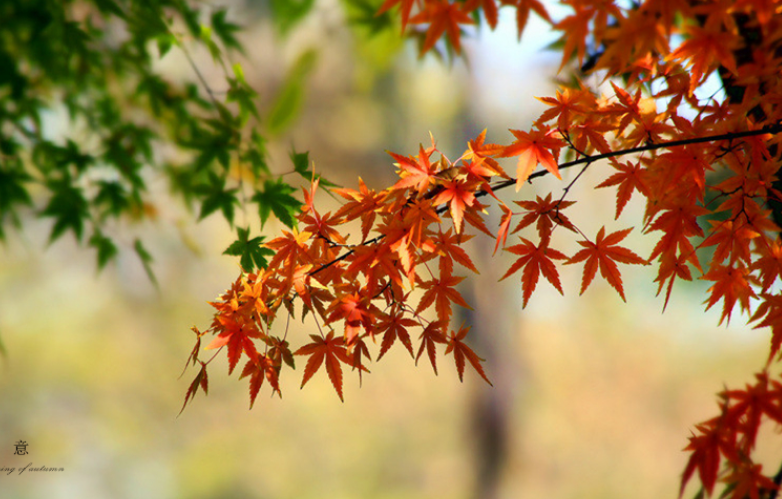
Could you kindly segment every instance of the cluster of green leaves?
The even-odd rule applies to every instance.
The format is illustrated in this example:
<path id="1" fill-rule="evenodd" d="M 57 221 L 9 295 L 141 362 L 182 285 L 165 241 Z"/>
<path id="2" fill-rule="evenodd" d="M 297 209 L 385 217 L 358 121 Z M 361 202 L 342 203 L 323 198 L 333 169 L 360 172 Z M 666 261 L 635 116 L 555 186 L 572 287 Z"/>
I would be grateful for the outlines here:
<path id="1" fill-rule="evenodd" d="M 263 224 L 271 214 L 291 227 L 302 204 L 293 197 L 294 188 L 268 168 L 265 133 L 277 133 L 290 124 L 304 93 L 305 79 L 315 60 L 314 53 L 306 52 L 294 67 L 262 129 L 255 91 L 249 85 L 239 64 L 231 64 L 228 57 L 243 50 L 236 34 L 241 28 L 228 20 L 227 10 L 181 0 L 7 0 L 0 3 L 0 235 L 5 240 L 9 225 L 19 226 L 29 214 L 52 219 L 50 243 L 68 233 L 95 250 L 99 269 L 105 267 L 124 245 L 134 250 L 152 279 L 151 256 L 138 237 L 126 243 L 120 236 L 120 224 L 153 218 L 157 212 L 148 189 L 150 178 L 168 178 L 172 193 L 197 212 L 199 220 L 218 212 L 233 227 L 235 210 L 251 198 L 257 204 Z M 263 253 L 258 251 L 261 237 L 250 237 L 249 228 L 237 228 L 237 240 L 226 253 L 240 255 L 247 271 L 264 264 Z M 155 69 L 155 63 L 173 50 L 182 53 L 192 66 L 195 84 L 174 81 Z M 224 72 L 226 85 L 218 90 L 211 89 L 190 53 L 197 47 L 207 48 L 215 66 Z M 290 29 L 311 7 L 312 2 L 301 1 L 294 13 L 289 2 L 271 2 L 281 32 Z M 309 172 L 306 165 L 295 170 L 303 175 Z"/>

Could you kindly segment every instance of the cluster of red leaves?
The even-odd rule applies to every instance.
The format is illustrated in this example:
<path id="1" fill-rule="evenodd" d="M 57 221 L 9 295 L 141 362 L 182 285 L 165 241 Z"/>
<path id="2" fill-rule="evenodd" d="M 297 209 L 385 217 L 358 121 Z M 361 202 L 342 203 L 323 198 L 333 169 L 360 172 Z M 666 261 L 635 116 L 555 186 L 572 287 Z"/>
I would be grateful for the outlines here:
<path id="1" fill-rule="evenodd" d="M 528 131 L 511 130 L 515 140 L 506 145 L 486 143 L 485 131 L 469 143 L 461 157 L 451 162 L 433 144 L 409 156 L 392 153 L 400 179 L 384 191 L 371 190 L 359 179 L 359 189 L 332 189 L 345 203 L 334 213 L 322 213 L 315 207 L 316 180 L 307 191 L 298 227 L 264 245 L 276 253 L 266 269 L 240 275 L 232 287 L 213 304 L 217 313 L 207 333 L 196 330 L 199 339 L 189 361 L 202 365 L 186 396 L 186 404 L 200 387 L 206 392 L 206 363 L 198 358 L 202 334 L 217 335 L 208 347 L 226 350 L 230 372 L 244 359 L 241 378 L 249 377 L 251 405 L 266 379 L 274 394 L 280 391 L 279 378 L 285 365 L 293 368 L 295 355 L 307 357 L 302 386 L 323 366 L 339 397 L 343 396 L 343 368 L 366 373 L 374 345 L 380 344 L 377 360 L 399 343 L 417 360 L 425 353 L 436 373 L 438 346 L 453 356 L 460 379 L 468 363 L 488 382 L 480 360 L 465 342 L 468 329 L 450 330 L 453 305 L 468 306 L 456 288 L 465 269 L 478 272 L 463 246 L 477 232 L 496 238 L 495 253 L 500 247 L 517 257 L 504 277 L 520 271 L 524 306 L 529 302 L 541 275 L 562 294 L 558 265 L 583 263 L 582 294 L 599 274 L 625 299 L 619 264 L 654 264 L 658 288 L 667 306 L 675 280 L 711 280 L 705 305 L 722 307 L 720 323 L 730 319 L 736 304 L 758 328 L 771 328 L 770 356 L 755 385 L 723 393 L 722 415 L 699 425 L 687 449 L 692 454 L 682 479 L 682 490 L 696 470 L 706 492 L 711 494 L 721 472 L 731 498 L 757 497 L 778 487 L 750 457 L 762 420 L 782 422 L 782 385 L 767 374 L 782 345 L 782 244 L 771 212 L 782 196 L 775 188 L 782 155 L 782 7 L 774 1 L 697 2 L 650 0 L 624 8 L 609 0 L 563 0 L 573 13 L 552 24 L 562 33 L 563 65 L 575 55 L 580 64 L 624 83 L 611 82 L 613 94 L 605 97 L 581 84 L 560 89 L 555 96 L 540 99 L 549 107 Z M 621 245 L 633 229 L 607 230 L 604 225 L 592 239 L 572 221 L 574 200 L 565 198 L 584 171 L 599 162 L 616 170 L 595 188 L 616 188 L 616 220 L 636 193 L 645 199 L 646 213 L 635 224 L 657 243 L 646 259 Z M 445 33 L 458 52 L 461 25 L 473 22 L 469 14 L 482 13 L 493 28 L 499 6 L 515 7 L 520 31 L 531 11 L 550 21 L 538 0 L 386 0 L 380 12 L 398 7 L 403 25 L 428 24 L 421 52 L 431 49 Z M 560 178 L 565 168 L 582 167 L 558 199 L 553 195 L 515 202 L 517 212 L 496 197 L 494 192 L 550 174 Z M 305 315 L 311 314 L 318 330 L 309 343 L 291 351 L 286 336 L 271 333 L 281 306 L 292 316 L 297 301 Z M 713 73 L 722 79 L 725 99 L 696 97 L 695 90 Z M 485 222 L 488 195 L 503 213 L 498 230 L 492 231 Z M 558 237 L 574 239 L 582 248 L 568 257 Z M 516 157 L 515 179 L 507 174 L 498 159 Z M 508 235 L 534 227 L 518 244 L 507 246 Z M 346 235 L 353 226 L 360 225 L 360 240 Z M 672 36 L 685 40 L 672 50 Z"/>
<path id="2" fill-rule="evenodd" d="M 409 24 L 415 25 L 426 24 L 426 32 L 414 31 L 411 36 L 421 37 L 420 51 L 421 55 L 431 50 L 442 36 L 447 34 L 447 39 L 454 51 L 459 54 L 461 50 L 460 38 L 462 33 L 460 25 L 474 25 L 473 15 L 483 12 L 487 22 L 493 30 L 498 24 L 498 9 L 502 6 L 511 6 L 517 10 L 516 18 L 519 36 L 520 37 L 527 23 L 531 10 L 551 24 L 551 19 L 541 0 L 471 0 L 461 1 L 439 0 L 385 0 L 377 14 L 381 14 L 398 5 L 399 7 L 403 32 Z"/>

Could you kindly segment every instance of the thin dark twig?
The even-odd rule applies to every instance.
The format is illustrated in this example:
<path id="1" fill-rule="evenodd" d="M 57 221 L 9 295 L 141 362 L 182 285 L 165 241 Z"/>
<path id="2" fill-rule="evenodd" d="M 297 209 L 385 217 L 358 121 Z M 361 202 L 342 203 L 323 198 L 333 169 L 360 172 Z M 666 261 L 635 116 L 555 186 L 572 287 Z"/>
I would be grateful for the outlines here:
<path id="1" fill-rule="evenodd" d="M 735 139 L 766 134 L 777 134 L 782 132 L 782 124 L 775 124 L 760 129 L 691 138 L 674 141 L 650 144 L 633 148 L 620 150 L 593 156 L 582 158 L 559 165 L 560 170 L 587 163 L 598 161 L 603 159 L 665 148 L 679 147 L 680 146 L 701 143 Z M 516 184 L 517 180 L 512 178 L 491 187 L 494 191 L 506 188 Z M 550 173 L 546 170 L 542 170 L 534 173 L 529 176 L 528 181 L 544 176 Z M 486 191 L 480 191 L 475 194 L 476 197 L 481 197 L 490 194 Z"/>

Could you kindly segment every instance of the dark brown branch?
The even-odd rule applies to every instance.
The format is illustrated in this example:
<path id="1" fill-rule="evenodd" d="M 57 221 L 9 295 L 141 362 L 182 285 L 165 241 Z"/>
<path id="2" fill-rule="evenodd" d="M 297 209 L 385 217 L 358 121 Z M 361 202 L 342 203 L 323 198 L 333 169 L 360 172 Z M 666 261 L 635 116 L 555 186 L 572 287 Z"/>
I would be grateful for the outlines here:
<path id="1" fill-rule="evenodd" d="M 625 149 L 597 155 L 584 157 L 576 160 L 560 164 L 559 167 L 560 170 L 583 164 L 620 156 L 665 148 L 679 147 L 679 146 L 725 140 L 730 140 L 766 134 L 777 134 L 782 132 L 782 124 L 777 124 L 759 129 L 715 135 L 698 137 L 673 141 L 650 144 L 629 149 Z M 512 178 L 491 187 L 495 191 L 506 188 L 516 184 L 517 180 Z M 528 181 L 544 176 L 550 173 L 546 170 L 541 170 L 530 175 Z M 474 195 L 480 197 L 487 195 L 487 191 L 480 191 Z"/>

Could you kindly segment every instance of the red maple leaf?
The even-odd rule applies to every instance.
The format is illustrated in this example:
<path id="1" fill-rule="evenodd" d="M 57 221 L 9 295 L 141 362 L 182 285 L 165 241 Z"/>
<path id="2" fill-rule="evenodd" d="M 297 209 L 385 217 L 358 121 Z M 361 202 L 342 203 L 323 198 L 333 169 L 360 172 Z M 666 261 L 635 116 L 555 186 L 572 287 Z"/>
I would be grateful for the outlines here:
<path id="1" fill-rule="evenodd" d="M 227 345 L 228 349 L 227 357 L 229 362 L 229 374 L 231 374 L 236 366 L 240 358 L 242 353 L 246 353 L 251 360 L 258 360 L 258 353 L 253 342 L 250 338 L 256 338 L 260 337 L 260 333 L 255 325 L 242 320 L 238 321 L 234 314 L 221 313 L 215 318 L 220 325 L 219 328 L 220 332 L 205 349 L 216 349 Z"/>
<path id="2" fill-rule="evenodd" d="M 460 31 L 459 24 L 473 24 L 472 20 L 462 8 L 462 4 L 458 2 L 452 3 L 447 0 L 427 0 L 424 10 L 409 20 L 411 24 L 429 23 L 429 27 L 421 50 L 422 55 L 432 48 L 445 31 L 456 53 L 460 54 Z"/>
<path id="3" fill-rule="evenodd" d="M 395 5 L 400 3 L 400 10 L 402 21 L 402 32 L 406 27 L 411 11 L 413 7 L 414 3 L 420 3 L 420 0 L 386 0 L 379 9 L 376 15 L 381 15 Z"/>
<path id="4" fill-rule="evenodd" d="M 460 180 L 452 181 L 444 181 L 441 190 L 433 200 L 433 205 L 436 206 L 441 203 L 448 202 L 451 216 L 457 233 L 460 233 L 463 227 L 463 218 L 466 207 L 472 207 L 476 201 L 474 193 L 474 189 L 475 185 Z"/>
<path id="5" fill-rule="evenodd" d="M 409 318 L 405 318 L 401 309 L 398 309 L 390 315 L 386 316 L 378 325 L 378 331 L 384 331 L 381 347 L 377 360 L 381 359 L 394 343 L 397 337 L 413 357 L 414 355 L 410 337 L 407 328 L 416 326 L 419 324 Z"/>
<path id="6" fill-rule="evenodd" d="M 566 264 L 570 264 L 585 261 L 582 283 L 580 294 L 585 291 L 594 278 L 599 267 L 601 275 L 611 286 L 615 288 L 623 300 L 626 301 L 620 272 L 615 262 L 630 264 L 648 264 L 648 262 L 627 248 L 617 246 L 632 230 L 632 228 L 618 231 L 605 236 L 605 227 L 602 227 L 598 233 L 595 242 L 588 241 L 577 241 L 585 248 L 575 254 Z"/>
<path id="7" fill-rule="evenodd" d="M 343 402 L 344 400 L 342 387 L 343 383 L 342 369 L 340 362 L 344 363 L 348 365 L 352 365 L 352 361 L 348 356 L 345 345 L 344 340 L 341 336 L 334 337 L 334 332 L 329 332 L 325 339 L 317 335 L 310 335 L 312 342 L 299 348 L 293 355 L 309 355 L 305 368 L 302 383 L 302 388 L 306 383 L 318 370 L 325 360 L 327 374 L 338 395 Z"/>
<path id="8" fill-rule="evenodd" d="M 558 273 L 552 259 L 559 260 L 567 260 L 567 256 L 556 250 L 549 248 L 547 242 L 543 242 L 538 246 L 526 239 L 520 238 L 523 243 L 505 249 L 505 250 L 520 256 L 501 279 L 505 279 L 523 267 L 522 279 L 523 299 L 523 307 L 525 307 L 536 286 L 541 273 L 562 295 L 563 293 Z"/>
<path id="9" fill-rule="evenodd" d="M 449 272 L 444 272 L 439 279 L 437 278 L 421 283 L 420 287 L 426 290 L 415 312 L 419 313 L 434 303 L 438 318 L 446 321 L 450 319 L 452 313 L 451 306 L 451 301 L 465 308 L 471 309 L 471 307 L 466 303 L 461 295 L 454 287 L 465 278 L 463 277 L 452 276 Z"/>
<path id="10" fill-rule="evenodd" d="M 443 329 L 447 327 L 447 321 L 439 320 L 430 323 L 420 335 L 421 343 L 416 358 L 416 365 L 425 349 L 426 350 L 435 374 L 437 374 L 436 357 L 436 343 L 446 343 L 446 338 Z"/>
<path id="11" fill-rule="evenodd" d="M 539 162 L 557 178 L 561 179 L 556 158 L 559 154 L 559 151 L 564 144 L 562 140 L 557 137 L 559 131 L 540 128 L 529 132 L 510 130 L 516 138 L 514 142 L 505 148 L 500 156 L 505 157 L 518 156 L 516 187 L 517 192 L 527 180 Z"/>
<path id="12" fill-rule="evenodd" d="M 452 331 L 446 345 L 445 356 L 453 352 L 455 362 L 460 381 L 463 381 L 463 377 L 465 366 L 465 359 L 469 362 L 478 373 L 489 385 L 493 386 L 486 375 L 480 362 L 483 360 L 478 357 L 472 349 L 463 342 L 470 328 L 466 328 L 462 325 L 457 333 Z"/>
<path id="13" fill-rule="evenodd" d="M 633 165 L 630 161 L 624 163 L 612 162 L 612 166 L 619 171 L 600 184 L 595 188 L 603 188 L 613 186 L 618 186 L 617 193 L 617 202 L 615 219 L 618 219 L 627 203 L 628 203 L 634 191 L 637 190 L 645 196 L 649 197 L 649 191 L 645 183 L 643 176 L 644 171 L 641 166 L 640 162 Z"/>
<path id="14" fill-rule="evenodd" d="M 421 144 L 419 153 L 417 157 L 406 157 L 389 151 L 389 153 L 394 159 L 398 161 L 399 172 L 401 179 L 394 184 L 391 189 L 399 189 L 416 188 L 420 196 L 428 189 L 429 185 L 435 182 L 437 173 L 436 168 L 437 163 L 433 164 L 428 159 L 435 150 L 431 148 L 425 150 Z"/>

